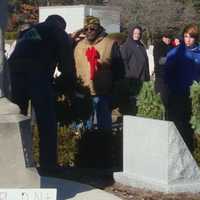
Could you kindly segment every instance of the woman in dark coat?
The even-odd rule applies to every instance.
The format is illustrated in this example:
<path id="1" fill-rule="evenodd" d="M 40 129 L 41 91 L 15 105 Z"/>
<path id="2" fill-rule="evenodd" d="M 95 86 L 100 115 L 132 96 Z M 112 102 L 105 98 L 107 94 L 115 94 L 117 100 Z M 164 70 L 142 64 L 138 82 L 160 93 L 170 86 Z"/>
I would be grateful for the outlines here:
<path id="1" fill-rule="evenodd" d="M 134 79 L 142 81 L 146 81 L 150 80 L 149 69 L 149 63 L 146 51 L 144 46 L 141 41 L 142 35 L 142 31 L 141 27 L 137 26 L 134 26 L 130 31 L 128 37 L 126 41 L 121 47 L 121 51 L 123 62 L 124 60 L 125 69 L 126 75 L 125 73 L 126 78 L 130 79 Z"/>
<path id="2" fill-rule="evenodd" d="M 122 111 L 123 114 L 132 114 L 132 115 L 136 114 L 136 97 L 139 91 L 143 81 L 148 81 L 150 80 L 149 67 L 149 63 L 147 54 L 144 46 L 141 41 L 142 35 L 142 31 L 141 27 L 137 26 L 134 26 L 130 31 L 127 39 L 125 43 L 121 46 L 120 51 L 121 49 L 121 55 L 124 63 L 125 71 L 125 81 L 126 89 L 125 87 L 126 93 L 124 96 L 128 97 L 127 98 L 125 104 L 124 102 L 125 107 Z"/>

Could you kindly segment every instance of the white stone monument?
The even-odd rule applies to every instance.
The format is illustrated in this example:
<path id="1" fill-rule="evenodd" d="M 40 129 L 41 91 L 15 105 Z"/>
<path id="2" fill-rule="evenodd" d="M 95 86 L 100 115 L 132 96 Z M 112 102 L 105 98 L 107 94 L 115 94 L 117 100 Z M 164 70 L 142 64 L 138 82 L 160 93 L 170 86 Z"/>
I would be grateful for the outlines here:
<path id="1" fill-rule="evenodd" d="M 165 192 L 200 192 L 200 170 L 178 131 L 173 122 L 138 117 L 128 116 L 124 116 L 123 139 L 123 172 L 115 173 L 114 176 L 115 181 L 131 186 Z"/>
<path id="2" fill-rule="evenodd" d="M 5 98 L 0 98 L 0 159 L 0 188 L 17 188 L 36 187 L 40 186 L 40 178 L 37 172 L 33 167 L 34 167 L 32 148 L 32 137 L 30 124 L 30 120 L 29 118 L 19 114 L 19 110 L 18 106 L 12 103 Z"/>
<path id="3" fill-rule="evenodd" d="M 75 32 L 79 29 L 83 28 L 85 15 L 86 16 L 90 15 L 94 16 L 99 17 L 100 21 L 102 25 L 106 30 L 106 32 L 110 33 L 115 32 L 120 32 L 120 9 L 117 7 L 101 6 L 81 5 L 76 5 L 72 6 L 53 6 L 39 7 L 39 22 L 43 22 L 48 16 L 53 14 L 57 14 L 61 16 L 66 20 L 67 24 L 66 31 L 69 33 Z"/>

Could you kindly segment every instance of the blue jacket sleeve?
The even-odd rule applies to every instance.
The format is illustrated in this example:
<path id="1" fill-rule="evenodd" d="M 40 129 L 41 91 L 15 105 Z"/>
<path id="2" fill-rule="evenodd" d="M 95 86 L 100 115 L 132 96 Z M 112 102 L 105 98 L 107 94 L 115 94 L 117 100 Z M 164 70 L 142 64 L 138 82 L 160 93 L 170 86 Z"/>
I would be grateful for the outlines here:
<path id="1" fill-rule="evenodd" d="M 173 48 L 173 49 L 169 51 L 166 57 L 166 61 L 164 65 L 164 79 L 167 85 L 169 85 L 173 82 L 175 81 L 176 71 L 177 59 L 178 53 L 178 49 L 179 47 L 175 48 Z"/>

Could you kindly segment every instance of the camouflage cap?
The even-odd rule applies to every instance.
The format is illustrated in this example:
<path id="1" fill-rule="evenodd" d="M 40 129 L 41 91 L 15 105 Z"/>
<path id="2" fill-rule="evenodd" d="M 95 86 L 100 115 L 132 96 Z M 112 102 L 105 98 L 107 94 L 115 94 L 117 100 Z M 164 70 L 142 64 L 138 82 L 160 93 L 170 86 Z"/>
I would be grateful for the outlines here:
<path id="1" fill-rule="evenodd" d="M 93 25 L 99 25 L 100 27 L 100 22 L 99 18 L 92 16 L 86 16 L 84 22 L 84 27 L 86 27 L 90 25 L 91 25 L 95 24 Z"/>

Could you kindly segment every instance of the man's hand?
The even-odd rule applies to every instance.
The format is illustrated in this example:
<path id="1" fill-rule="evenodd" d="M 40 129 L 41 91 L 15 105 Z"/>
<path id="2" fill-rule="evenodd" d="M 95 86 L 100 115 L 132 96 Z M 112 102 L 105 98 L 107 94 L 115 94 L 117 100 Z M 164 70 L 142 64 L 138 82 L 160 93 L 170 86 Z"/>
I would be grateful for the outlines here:
<path id="1" fill-rule="evenodd" d="M 61 74 L 61 73 L 58 69 L 56 66 L 53 76 L 55 79 L 59 77 Z"/>

